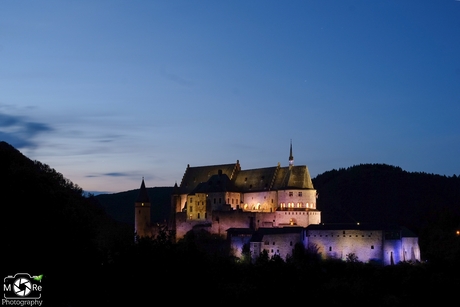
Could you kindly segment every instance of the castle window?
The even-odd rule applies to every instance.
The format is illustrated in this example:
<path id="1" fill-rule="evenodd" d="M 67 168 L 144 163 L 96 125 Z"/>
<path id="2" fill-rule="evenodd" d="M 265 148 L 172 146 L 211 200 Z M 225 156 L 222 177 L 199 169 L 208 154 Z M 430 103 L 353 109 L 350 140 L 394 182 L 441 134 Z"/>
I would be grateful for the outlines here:
<path id="1" fill-rule="evenodd" d="M 302 196 L 302 192 L 300 192 L 302 191 L 298 192 L 298 196 L 301 197 Z"/>
<path id="2" fill-rule="evenodd" d="M 274 245 L 275 245 L 275 242 L 271 243 Z"/>
<path id="3" fill-rule="evenodd" d="M 264 243 L 265 245 L 269 245 L 269 241 L 265 241 Z"/>
<path id="4" fill-rule="evenodd" d="M 199 220 L 200 218 L 200 214 L 199 212 L 197 216 L 198 218 Z"/>
<path id="5" fill-rule="evenodd" d="M 332 247 L 330 245 L 329 250 L 330 251 L 332 251 Z"/>
<path id="6" fill-rule="evenodd" d="M 189 206 L 190 212 L 193 212 L 193 206 Z"/>
<path id="7" fill-rule="evenodd" d="M 292 197 L 293 196 L 293 192 L 291 190 L 289 193 L 290 194 L 288 195 Z"/>
<path id="8" fill-rule="evenodd" d="M 292 240 L 291 242 L 290 240 L 290 246 L 294 245 L 293 244 Z"/>
<path id="9" fill-rule="evenodd" d="M 374 249 L 374 247 L 375 246 L 371 245 L 371 249 Z"/>
<path id="10" fill-rule="evenodd" d="M 193 198 L 191 196 L 190 201 L 190 203 L 193 203 Z"/>
<path id="11" fill-rule="evenodd" d="M 219 198 L 219 204 L 221 204 L 221 198 Z"/>

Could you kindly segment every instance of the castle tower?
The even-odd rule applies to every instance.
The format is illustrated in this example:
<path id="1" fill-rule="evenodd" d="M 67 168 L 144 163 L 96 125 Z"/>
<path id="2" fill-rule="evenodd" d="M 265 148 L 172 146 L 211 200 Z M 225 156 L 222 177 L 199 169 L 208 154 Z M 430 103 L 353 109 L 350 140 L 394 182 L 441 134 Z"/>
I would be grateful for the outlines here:
<path id="1" fill-rule="evenodd" d="M 171 197 L 171 207 L 169 220 L 168 225 L 168 229 L 173 232 L 176 228 L 176 214 L 177 212 L 181 212 L 181 201 L 180 190 L 176 182 L 174 186 L 173 191 Z"/>
<path id="2" fill-rule="evenodd" d="M 289 164 L 290 168 L 292 165 L 293 167 L 294 159 L 292 152 L 292 140 L 291 138 L 290 149 Z"/>
<path id="3" fill-rule="evenodd" d="M 143 177 L 139 193 L 139 194 L 135 202 L 135 234 L 141 237 L 147 237 L 151 236 L 151 213 L 150 206 L 151 206 L 147 190 L 145 186 L 144 179 Z"/>

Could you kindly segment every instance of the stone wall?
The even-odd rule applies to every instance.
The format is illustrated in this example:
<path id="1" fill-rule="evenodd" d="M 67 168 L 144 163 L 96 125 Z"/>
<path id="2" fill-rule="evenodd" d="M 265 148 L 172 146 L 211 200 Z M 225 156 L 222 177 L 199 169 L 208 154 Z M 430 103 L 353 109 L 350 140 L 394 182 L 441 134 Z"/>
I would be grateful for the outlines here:
<path id="1" fill-rule="evenodd" d="M 381 262 L 383 254 L 383 232 L 380 230 L 309 230 L 307 233 L 307 246 L 317 247 L 323 259 L 332 258 L 346 260 L 348 254 L 353 254 L 358 257 L 358 261 L 365 262 L 374 261 Z"/>

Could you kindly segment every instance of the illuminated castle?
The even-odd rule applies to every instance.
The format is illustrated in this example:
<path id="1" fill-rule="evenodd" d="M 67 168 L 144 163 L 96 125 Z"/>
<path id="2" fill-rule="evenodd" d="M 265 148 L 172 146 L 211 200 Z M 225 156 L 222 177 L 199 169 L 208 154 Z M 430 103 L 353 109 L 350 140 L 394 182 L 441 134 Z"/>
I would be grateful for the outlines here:
<path id="1" fill-rule="evenodd" d="M 374 227 L 355 224 L 327 226 L 321 223 L 321 212 L 316 209 L 317 192 L 314 188 L 307 166 L 295 166 L 290 144 L 289 166 L 283 167 L 279 164 L 273 167 L 242 170 L 239 162 L 228 164 L 192 167 L 188 164 L 179 187 L 176 183 L 171 199 L 171 215 L 168 227 L 175 232 L 176 239 L 181 239 L 189 231 L 203 230 L 228 238 L 231 244 L 234 256 L 241 257 L 244 245 L 249 248 L 253 257 L 257 257 L 265 249 L 270 256 L 278 255 L 284 259 L 292 255 L 294 247 L 298 242 L 306 248 L 314 247 L 325 258 L 336 258 L 345 259 L 350 254 L 356 255 L 360 261 L 367 262 L 373 260 L 386 264 L 396 263 L 400 261 L 421 260 L 417 237 L 401 227 Z M 143 179 L 139 195 L 135 203 L 135 232 L 141 236 L 152 236 L 154 229 L 150 224 L 150 203 Z"/>

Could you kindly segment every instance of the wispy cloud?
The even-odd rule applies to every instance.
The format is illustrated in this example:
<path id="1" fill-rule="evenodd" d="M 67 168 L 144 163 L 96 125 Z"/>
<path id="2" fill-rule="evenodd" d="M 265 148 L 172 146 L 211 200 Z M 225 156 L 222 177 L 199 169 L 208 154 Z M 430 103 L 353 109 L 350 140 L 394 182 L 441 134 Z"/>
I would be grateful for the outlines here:
<path id="1" fill-rule="evenodd" d="M 38 145 L 35 138 L 40 134 L 53 131 L 54 130 L 50 125 L 43 123 L 31 121 L 27 118 L 22 116 L 8 115 L 9 114 L 0 113 L 0 140 L 3 140 L 16 148 L 27 148 L 32 149 L 37 147 Z"/>

